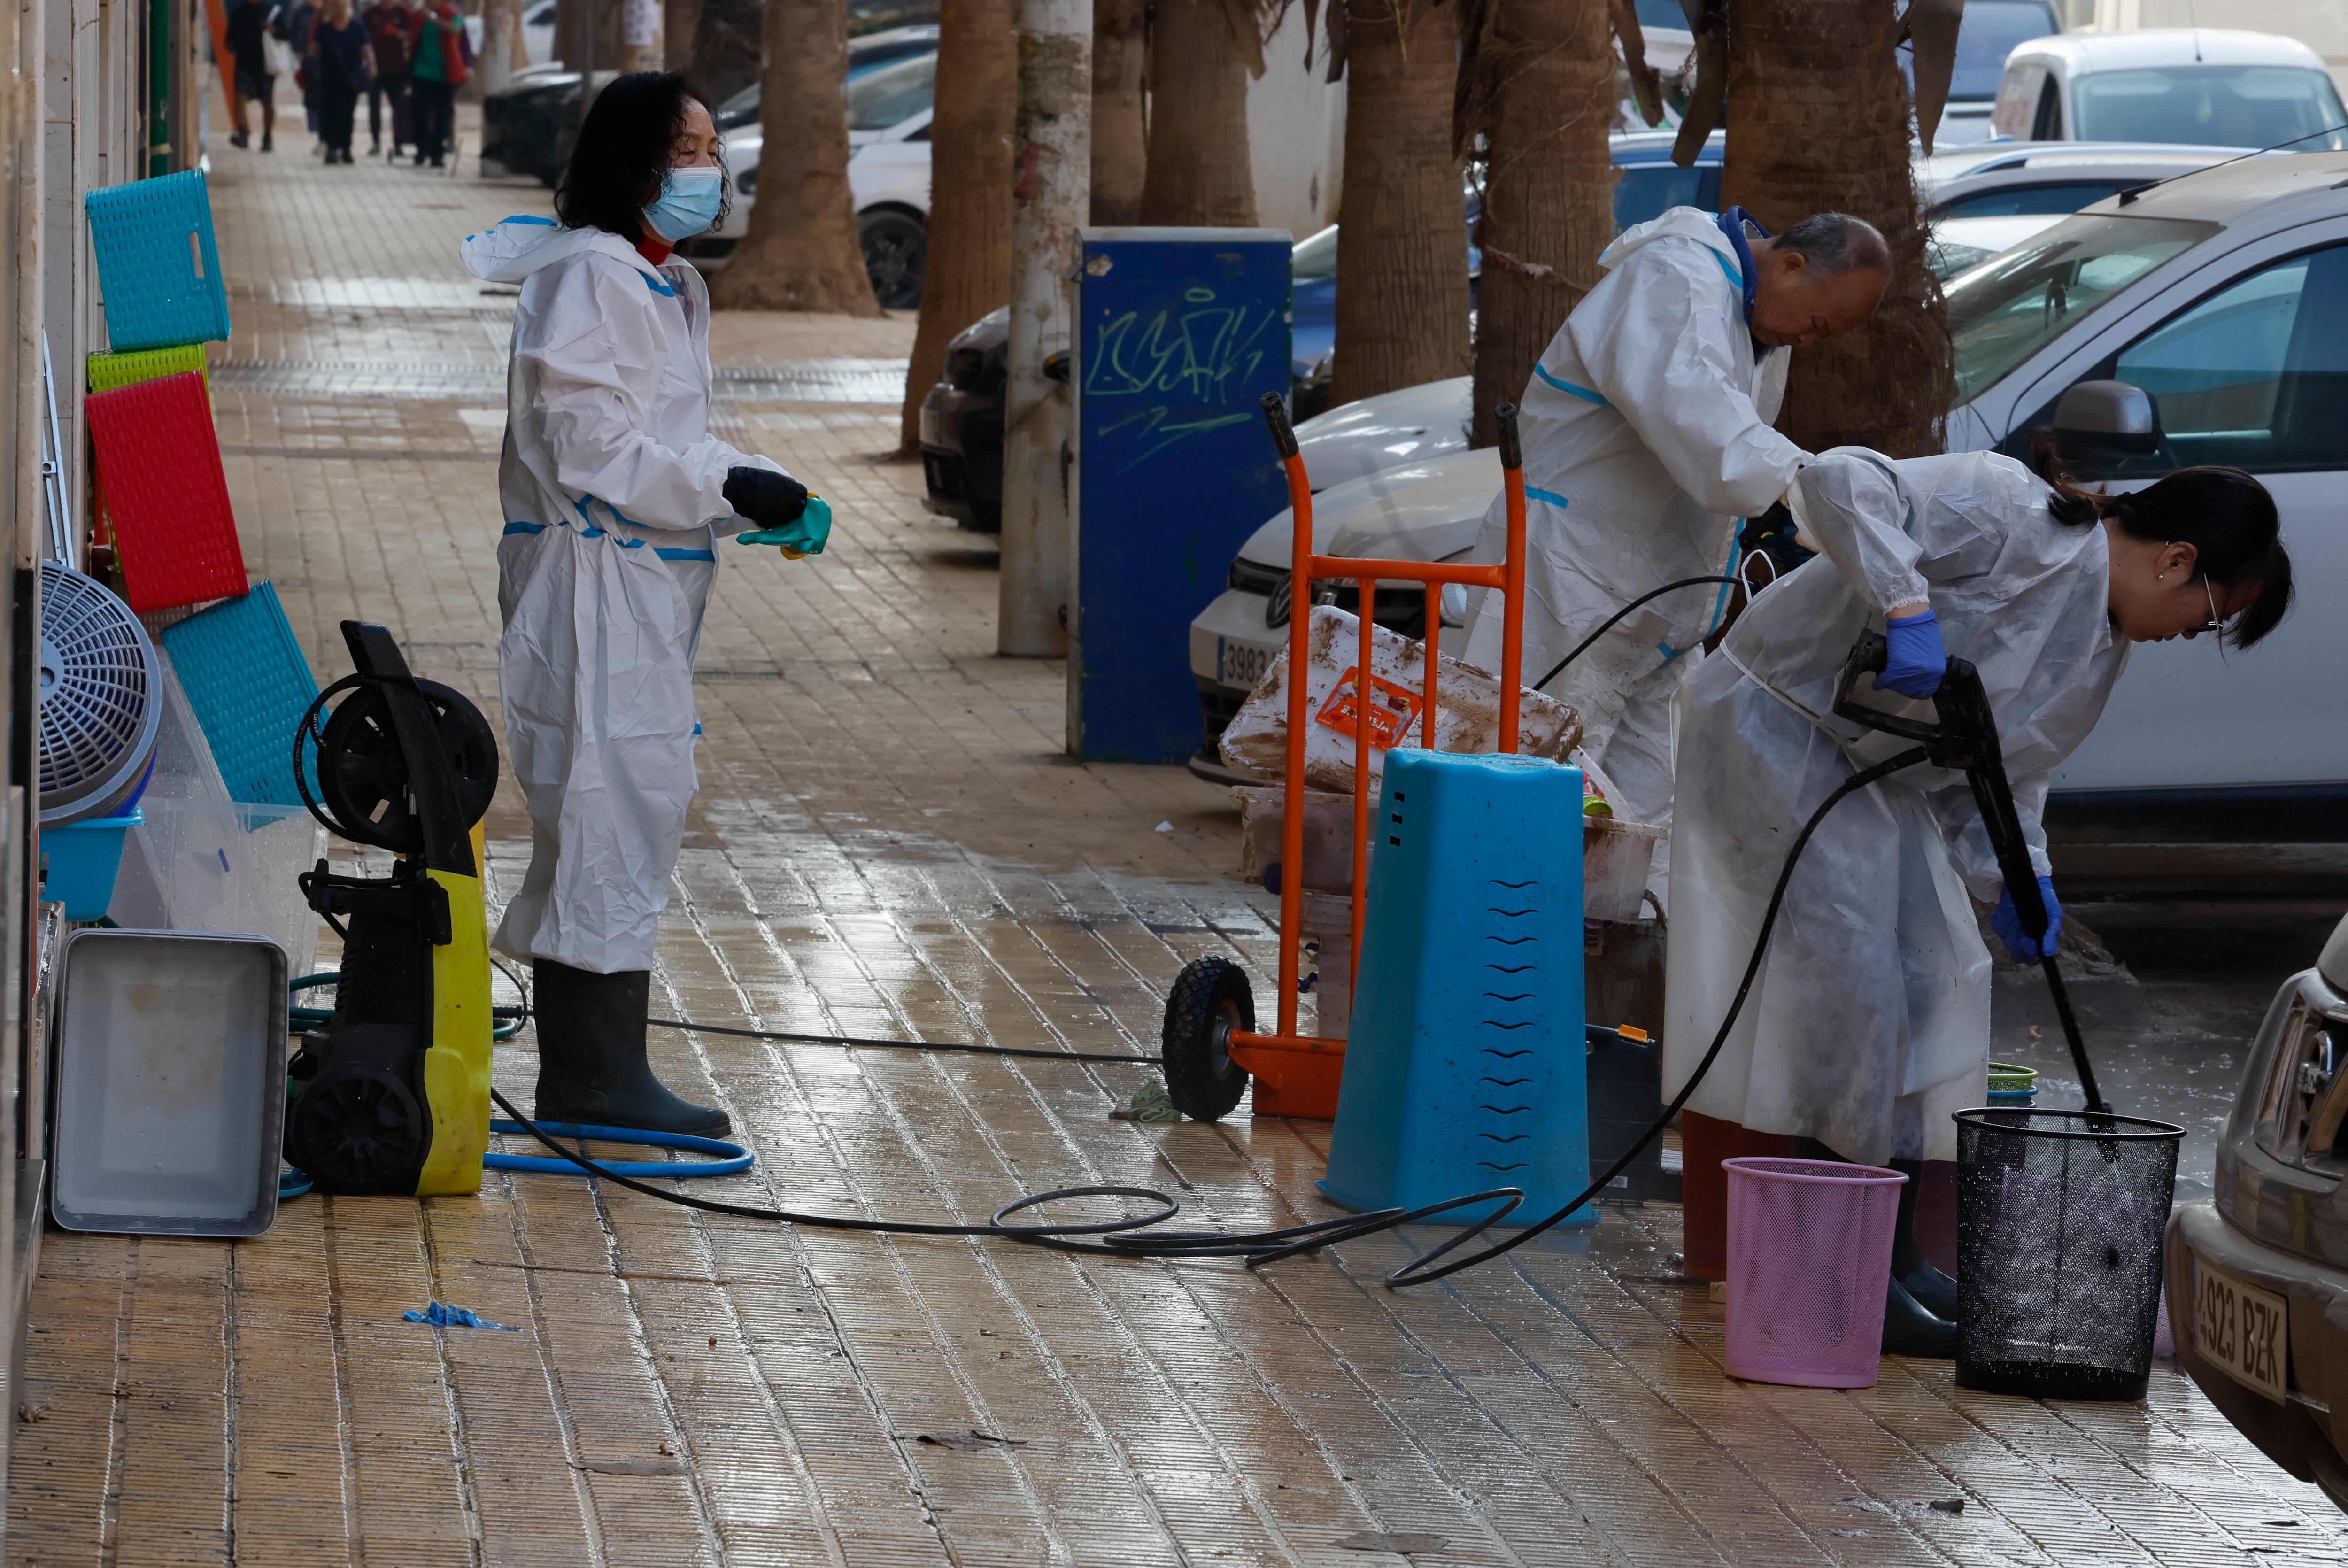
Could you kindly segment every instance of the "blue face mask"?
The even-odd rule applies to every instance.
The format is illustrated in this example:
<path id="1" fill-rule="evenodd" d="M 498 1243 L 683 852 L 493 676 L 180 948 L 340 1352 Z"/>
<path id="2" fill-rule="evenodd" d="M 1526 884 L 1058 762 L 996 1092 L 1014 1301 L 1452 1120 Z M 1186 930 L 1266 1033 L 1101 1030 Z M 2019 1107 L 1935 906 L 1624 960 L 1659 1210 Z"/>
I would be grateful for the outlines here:
<path id="1" fill-rule="evenodd" d="M 664 177 L 660 199 L 642 210 L 646 222 L 662 240 L 673 244 L 705 232 L 716 222 L 723 203 L 723 172 L 716 168 L 687 168 L 669 170 Z"/>

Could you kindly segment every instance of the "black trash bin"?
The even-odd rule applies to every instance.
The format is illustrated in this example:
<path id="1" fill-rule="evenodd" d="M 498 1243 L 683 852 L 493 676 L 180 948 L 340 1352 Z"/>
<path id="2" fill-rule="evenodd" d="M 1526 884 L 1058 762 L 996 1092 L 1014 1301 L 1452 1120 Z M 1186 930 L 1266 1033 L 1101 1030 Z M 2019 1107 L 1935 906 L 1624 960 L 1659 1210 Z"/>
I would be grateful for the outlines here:
<path id="1" fill-rule="evenodd" d="M 2146 1393 L 2162 1279 L 2161 1241 L 2170 1211 L 2182 1127 L 2131 1117 L 2046 1109 L 1993 1108 L 1958 1111 L 1959 1166 L 1958 1384 L 1972 1389 L 2052 1398 L 2136 1400 Z"/>

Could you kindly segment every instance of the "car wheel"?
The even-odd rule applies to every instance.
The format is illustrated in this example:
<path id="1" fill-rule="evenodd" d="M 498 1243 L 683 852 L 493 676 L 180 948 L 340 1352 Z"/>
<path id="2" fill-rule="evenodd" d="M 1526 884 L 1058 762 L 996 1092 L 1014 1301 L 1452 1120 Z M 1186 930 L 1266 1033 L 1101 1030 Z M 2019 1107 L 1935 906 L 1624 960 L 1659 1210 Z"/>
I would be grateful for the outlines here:
<path id="1" fill-rule="evenodd" d="M 919 306 L 926 259 L 926 226 L 922 220 L 907 212 L 882 209 L 864 215 L 860 222 L 860 242 L 867 271 L 877 300 L 884 308 L 909 309 Z"/>

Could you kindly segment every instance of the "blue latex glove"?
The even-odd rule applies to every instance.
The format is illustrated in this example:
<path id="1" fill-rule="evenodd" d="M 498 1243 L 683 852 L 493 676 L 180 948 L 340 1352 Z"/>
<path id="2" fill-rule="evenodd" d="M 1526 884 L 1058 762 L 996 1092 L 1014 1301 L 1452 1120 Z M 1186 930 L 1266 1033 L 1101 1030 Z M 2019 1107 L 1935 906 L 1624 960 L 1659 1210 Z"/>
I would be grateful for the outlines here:
<path id="1" fill-rule="evenodd" d="M 1886 670 L 1874 680 L 1874 690 L 1889 689 L 1919 700 L 1931 696 L 1937 691 L 1945 672 L 1947 655 L 1934 614 L 1929 609 L 1917 615 L 1886 620 L 1889 656 Z"/>
<path id="2" fill-rule="evenodd" d="M 823 552 L 832 523 L 831 509 L 822 497 L 809 493 L 800 512 L 795 519 L 778 526 L 736 534 L 736 542 L 749 545 L 767 544 L 780 546 L 788 558 L 794 559 Z"/>
<path id="3" fill-rule="evenodd" d="M 2006 947 L 2013 961 L 2019 964 L 2034 963 L 2055 953 L 2063 917 L 2050 875 L 2035 878 L 2049 918 L 2047 928 L 2042 941 L 2033 944 L 2018 917 L 2010 889 L 2002 889 L 2000 901 L 1992 917 L 1992 929 Z"/>

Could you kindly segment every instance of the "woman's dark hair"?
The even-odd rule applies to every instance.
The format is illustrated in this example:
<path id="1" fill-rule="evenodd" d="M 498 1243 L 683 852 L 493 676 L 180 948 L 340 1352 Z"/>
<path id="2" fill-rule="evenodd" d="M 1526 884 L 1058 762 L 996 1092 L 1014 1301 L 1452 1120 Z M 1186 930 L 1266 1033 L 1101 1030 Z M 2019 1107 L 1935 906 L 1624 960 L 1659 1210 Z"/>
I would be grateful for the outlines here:
<path id="1" fill-rule="evenodd" d="M 2078 527 L 2110 517 L 2131 538 L 2151 543 L 2186 542 L 2196 548 L 2196 573 L 2230 590 L 2248 582 L 2259 584 L 2259 597 L 2236 618 L 2225 639 L 2237 649 L 2251 646 L 2271 633 L 2288 610 L 2293 593 L 2291 562 L 2281 541 L 2278 511 L 2270 491 L 2250 474 L 2231 467 L 2198 466 L 2177 469 L 2147 488 L 2127 494 L 2098 494 L 2082 489 L 2067 478 L 2051 430 L 2040 430 L 2033 437 L 2032 467 L 2055 491 L 2048 509 L 2059 522 Z"/>
<path id="2" fill-rule="evenodd" d="M 597 227 L 633 242 L 644 236 L 641 210 L 657 201 L 693 97 L 681 72 L 641 72 L 619 76 L 597 93 L 581 130 L 555 196 L 556 213 L 566 228 Z M 717 221 L 722 223 L 730 204 L 730 188 Z"/>

